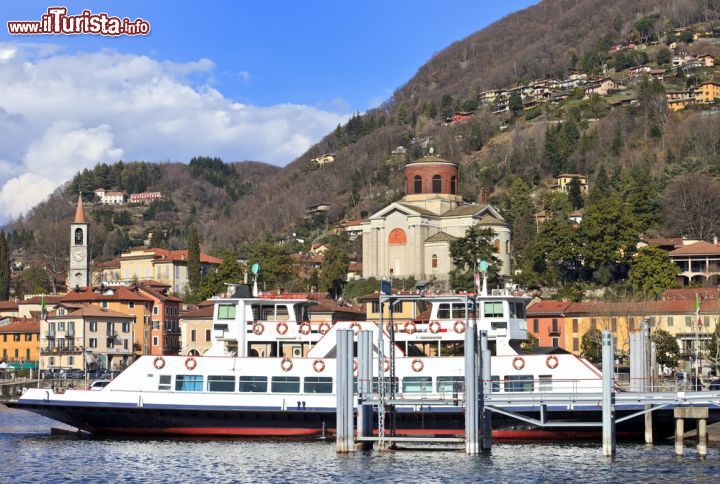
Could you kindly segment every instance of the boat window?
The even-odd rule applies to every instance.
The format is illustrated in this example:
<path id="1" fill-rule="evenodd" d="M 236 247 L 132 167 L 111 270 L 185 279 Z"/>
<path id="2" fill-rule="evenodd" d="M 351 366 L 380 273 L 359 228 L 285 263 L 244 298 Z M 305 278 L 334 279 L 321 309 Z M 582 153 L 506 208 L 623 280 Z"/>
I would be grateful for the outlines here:
<path id="1" fill-rule="evenodd" d="M 492 393 L 496 393 L 501 391 L 500 381 L 500 377 L 496 375 L 492 375 L 491 377 L 492 385 Z"/>
<path id="2" fill-rule="evenodd" d="M 390 393 L 391 389 L 391 381 L 390 377 L 384 377 L 384 381 L 385 389 L 386 393 Z M 378 378 L 374 376 L 373 380 L 373 384 L 372 389 L 373 393 L 378 393 L 379 390 L 378 385 Z M 394 381 L 394 385 L 397 390 L 399 383 L 399 378 L 395 376 Z"/>
<path id="3" fill-rule="evenodd" d="M 450 304 L 448 303 L 438 304 L 437 317 L 439 319 L 450 319 Z"/>
<path id="4" fill-rule="evenodd" d="M 287 377 L 281 376 L 279 377 L 272 377 L 271 387 L 271 391 L 275 393 L 300 393 L 300 377 Z"/>
<path id="5" fill-rule="evenodd" d="M 424 356 L 433 357 L 437 356 L 438 346 L 438 340 L 432 341 L 409 341 L 407 345 L 407 352 L 408 356 Z"/>
<path id="6" fill-rule="evenodd" d="M 243 392 L 247 393 L 256 392 L 264 393 L 267 392 L 267 376 L 239 376 L 239 392 Z"/>
<path id="7" fill-rule="evenodd" d="M 464 356 L 464 341 L 441 341 L 441 356 Z"/>
<path id="8" fill-rule="evenodd" d="M 159 381 L 158 390 L 164 390 L 166 391 L 171 390 L 171 375 L 160 375 L 159 377 Z"/>
<path id="9" fill-rule="evenodd" d="M 404 377 L 403 380 L 403 384 L 402 388 L 404 393 L 423 393 L 432 392 L 432 377 Z"/>
<path id="10" fill-rule="evenodd" d="M 332 393 L 332 377 L 306 377 L 304 380 L 304 393 Z"/>
<path id="11" fill-rule="evenodd" d="M 235 380 L 234 376 L 225 376 L 210 375 L 208 378 L 208 391 L 213 392 L 235 392 Z"/>
<path id="12" fill-rule="evenodd" d="M 539 381 L 538 383 L 539 387 L 539 391 L 544 392 L 551 392 L 552 390 L 552 375 L 539 375 Z"/>
<path id="13" fill-rule="evenodd" d="M 236 306 L 233 304 L 220 304 L 218 307 L 218 319 L 235 319 L 236 311 Z"/>
<path id="14" fill-rule="evenodd" d="M 510 317 L 512 318 L 516 318 L 516 304 L 513 302 L 509 302 Z"/>
<path id="15" fill-rule="evenodd" d="M 285 305 L 276 305 L 275 308 L 275 320 L 280 321 L 285 321 L 289 320 L 289 316 L 287 306 Z"/>
<path id="16" fill-rule="evenodd" d="M 517 307 L 516 314 L 517 314 L 517 318 L 522 319 L 526 318 L 525 311 L 525 304 L 521 302 L 517 302 L 519 303 L 516 303 Z"/>
<path id="17" fill-rule="evenodd" d="M 511 375 L 509 376 L 505 376 L 504 384 L 504 388 L 505 392 L 529 392 L 533 391 L 533 375 Z"/>
<path id="18" fill-rule="evenodd" d="M 460 376 L 438 376 L 436 388 L 438 393 L 458 393 L 464 391 L 464 377 Z"/>
<path id="19" fill-rule="evenodd" d="M 484 315 L 486 318 L 497 317 L 503 317 L 504 315 L 502 304 L 502 302 L 484 302 Z"/>
<path id="20" fill-rule="evenodd" d="M 453 304 L 452 307 L 452 318 L 455 319 L 460 319 L 464 320 L 466 315 L 466 309 L 465 304 Z M 468 316 L 470 316 L 470 310 L 468 307 Z"/>
<path id="21" fill-rule="evenodd" d="M 175 391 L 196 392 L 201 392 L 203 389 L 203 376 L 199 375 L 177 375 L 175 379 Z"/>

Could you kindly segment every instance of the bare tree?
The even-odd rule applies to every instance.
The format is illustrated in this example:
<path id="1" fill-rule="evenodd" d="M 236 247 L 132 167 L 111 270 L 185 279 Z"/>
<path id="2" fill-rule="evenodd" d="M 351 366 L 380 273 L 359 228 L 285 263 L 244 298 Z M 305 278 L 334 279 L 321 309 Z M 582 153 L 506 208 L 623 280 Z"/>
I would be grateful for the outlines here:
<path id="1" fill-rule="evenodd" d="M 50 277 L 52 292 L 56 292 L 56 285 L 59 277 L 67 271 L 69 259 L 69 247 L 70 239 L 68 222 L 52 222 L 38 229 L 35 233 L 34 249 Z"/>
<path id="2" fill-rule="evenodd" d="M 672 234 L 685 235 L 691 238 L 706 239 L 720 232 L 720 215 L 716 209 L 720 204 L 720 182 L 707 174 L 685 174 L 669 184 L 662 196 L 662 212 L 667 233 Z"/>

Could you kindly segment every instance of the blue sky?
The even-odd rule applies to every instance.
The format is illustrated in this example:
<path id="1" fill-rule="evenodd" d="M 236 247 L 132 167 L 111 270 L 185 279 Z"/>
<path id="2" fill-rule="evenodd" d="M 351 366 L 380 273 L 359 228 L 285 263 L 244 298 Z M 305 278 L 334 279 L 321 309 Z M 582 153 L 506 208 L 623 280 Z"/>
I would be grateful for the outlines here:
<path id="1" fill-rule="evenodd" d="M 485 1 L 417 1 L 195 2 L 186 1 L 50 2 L 3 0 L 0 27 L 0 219 L 23 213 L 82 168 L 116 160 L 185 161 L 196 155 L 220 156 L 228 162 L 249 159 L 283 165 L 290 162 L 354 112 L 362 112 L 388 99 L 432 54 L 512 12 L 537 2 L 525 0 Z M 52 4 L 67 6 L 70 14 L 79 14 L 84 9 L 132 19 L 141 17 L 151 23 L 151 35 L 113 38 L 88 35 L 68 36 L 10 36 L 5 23 L 11 20 L 38 20 Z"/>

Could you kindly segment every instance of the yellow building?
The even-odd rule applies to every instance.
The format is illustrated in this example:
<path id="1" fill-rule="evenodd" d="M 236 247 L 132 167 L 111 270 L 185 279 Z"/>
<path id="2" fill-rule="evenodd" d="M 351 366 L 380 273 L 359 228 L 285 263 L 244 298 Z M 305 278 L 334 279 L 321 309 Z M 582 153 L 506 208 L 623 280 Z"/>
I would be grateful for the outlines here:
<path id="1" fill-rule="evenodd" d="M 695 97 L 698 102 L 708 103 L 712 102 L 720 97 L 720 83 L 712 81 L 707 81 L 697 86 L 695 90 Z"/>
<path id="2" fill-rule="evenodd" d="M 19 363 L 31 364 L 33 368 L 37 368 L 39 353 L 40 321 L 36 319 L 32 320 L 19 320 L 0 326 L 0 352 L 3 361 L 11 364 L 17 362 L 19 367 Z"/>
<path id="3" fill-rule="evenodd" d="M 18 317 L 18 304 L 13 301 L 0 301 L 0 319 L 10 317 Z"/>
<path id="4" fill-rule="evenodd" d="M 587 177 L 583 175 L 579 174 L 567 173 L 560 173 L 555 179 L 555 185 L 551 187 L 554 191 L 558 191 L 567 193 L 570 189 L 570 184 L 574 181 L 572 180 L 577 180 L 580 186 L 581 192 L 587 192 L 588 188 L 587 183 Z"/>
<path id="5" fill-rule="evenodd" d="M 118 260 L 95 265 L 93 269 L 93 282 L 98 284 L 103 282 L 108 283 L 128 283 L 153 280 L 169 285 L 172 293 L 181 294 L 187 290 L 188 282 L 187 262 L 188 256 L 188 250 L 169 250 L 157 248 L 140 248 L 123 253 Z M 206 274 L 209 269 L 222 263 L 221 259 L 200 253 L 201 274 Z"/>
<path id="6" fill-rule="evenodd" d="M 393 319 L 398 321 L 402 320 L 407 321 L 415 319 L 418 317 L 421 311 L 419 303 L 412 301 L 398 301 L 393 305 L 392 312 Z M 360 301 L 365 304 L 365 312 L 367 320 L 378 321 L 380 318 L 380 312 L 379 295 L 376 293 L 361 298 Z M 382 317 L 385 322 L 390 319 L 390 305 L 385 302 L 383 309 L 383 313 Z"/>
<path id="7" fill-rule="evenodd" d="M 212 341 L 213 317 L 214 303 L 203 303 L 196 309 L 181 313 L 179 321 L 181 334 L 181 347 L 180 354 L 185 355 L 194 355 L 198 356 L 203 355 L 211 347 Z"/>

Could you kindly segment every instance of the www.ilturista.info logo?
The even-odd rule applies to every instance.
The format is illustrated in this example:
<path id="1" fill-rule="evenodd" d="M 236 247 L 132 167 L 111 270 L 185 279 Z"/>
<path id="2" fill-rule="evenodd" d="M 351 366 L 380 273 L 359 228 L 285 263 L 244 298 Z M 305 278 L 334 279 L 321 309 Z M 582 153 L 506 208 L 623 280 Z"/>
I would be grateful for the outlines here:
<path id="1" fill-rule="evenodd" d="M 148 35 L 150 31 L 150 23 L 142 18 L 133 19 L 110 16 L 106 13 L 93 13 L 89 10 L 84 10 L 78 15 L 67 15 L 68 9 L 64 7 L 49 7 L 45 15 L 44 13 L 39 21 L 7 21 L 9 35 L 41 35 L 45 34 L 66 35 L 89 34 L 106 36 L 139 35 Z"/>

